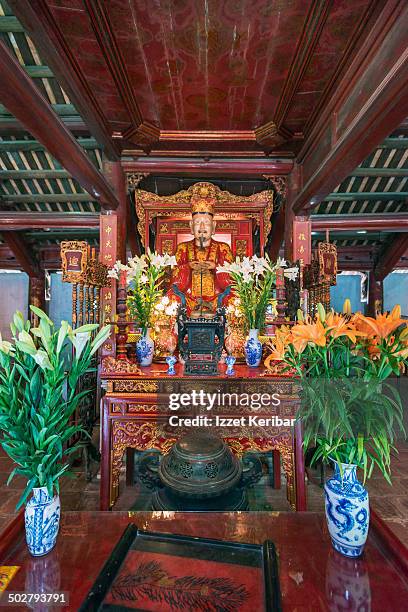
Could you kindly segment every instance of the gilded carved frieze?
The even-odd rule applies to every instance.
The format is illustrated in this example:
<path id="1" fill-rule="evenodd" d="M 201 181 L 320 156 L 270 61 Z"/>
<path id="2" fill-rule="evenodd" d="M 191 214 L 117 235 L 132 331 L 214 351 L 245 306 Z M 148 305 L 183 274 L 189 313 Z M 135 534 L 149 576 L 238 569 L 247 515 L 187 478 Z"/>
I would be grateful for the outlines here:
<path id="1" fill-rule="evenodd" d="M 158 391 L 158 382 L 153 380 L 115 380 L 114 383 L 114 391 L 122 393 L 154 393 Z"/>
<path id="2" fill-rule="evenodd" d="M 267 237 L 271 228 L 271 223 L 270 219 L 273 211 L 273 190 L 267 190 L 247 196 L 236 195 L 223 190 L 209 182 L 200 182 L 191 186 L 186 190 L 182 190 L 175 194 L 168 196 L 161 196 L 139 189 L 135 189 L 135 204 L 138 221 L 138 229 L 143 245 L 145 241 L 146 219 L 146 211 L 148 211 L 148 223 L 156 216 L 164 217 L 169 216 L 190 217 L 190 206 L 191 198 L 201 193 L 216 199 L 216 210 L 221 210 L 224 217 L 228 219 L 238 218 L 236 211 L 240 211 L 250 218 L 255 216 L 259 222 L 259 214 L 263 215 L 265 235 Z"/>
<path id="3" fill-rule="evenodd" d="M 133 448 L 139 450 L 155 449 L 167 454 L 177 439 L 176 437 L 169 437 L 164 430 L 164 425 L 156 422 L 145 422 L 141 423 L 133 420 L 114 420 L 112 423 L 112 490 L 117 493 L 119 485 L 119 479 L 123 456 L 126 448 Z M 111 504 L 115 500 L 111 500 Z"/>

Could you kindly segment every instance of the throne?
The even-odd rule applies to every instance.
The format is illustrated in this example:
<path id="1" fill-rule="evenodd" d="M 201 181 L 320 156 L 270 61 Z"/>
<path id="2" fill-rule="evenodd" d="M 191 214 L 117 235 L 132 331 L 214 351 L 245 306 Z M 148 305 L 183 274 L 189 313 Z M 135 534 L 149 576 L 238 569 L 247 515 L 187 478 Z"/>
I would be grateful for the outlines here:
<path id="1" fill-rule="evenodd" d="M 172 288 L 174 292 L 182 300 L 177 313 L 178 335 L 178 346 L 180 355 L 185 363 L 183 372 L 187 375 L 218 375 L 218 363 L 223 349 L 225 332 L 226 311 L 222 304 L 222 299 L 230 293 L 230 286 L 217 296 L 217 307 L 215 312 L 211 317 L 205 316 L 188 316 L 185 294 L 178 289 L 177 285 L 173 284 Z"/>

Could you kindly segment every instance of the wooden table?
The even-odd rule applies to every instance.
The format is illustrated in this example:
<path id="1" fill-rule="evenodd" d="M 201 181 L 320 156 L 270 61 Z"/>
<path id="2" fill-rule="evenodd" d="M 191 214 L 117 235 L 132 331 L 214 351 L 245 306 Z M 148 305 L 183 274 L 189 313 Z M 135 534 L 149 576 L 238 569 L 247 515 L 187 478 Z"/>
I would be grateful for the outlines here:
<path id="1" fill-rule="evenodd" d="M 22 517 L 13 527 L 12 531 L 0 537 L 0 565 L 13 565 L 21 567 L 8 587 L 9 591 L 54 593 L 62 591 L 69 593 L 69 606 L 63 610 L 77 611 L 127 524 L 133 521 L 139 528 L 151 531 L 205 537 L 258 544 L 269 538 L 277 547 L 283 611 L 316 612 L 330 610 L 366 610 L 372 612 L 395 612 L 405 609 L 408 598 L 408 551 L 373 512 L 368 540 L 363 557 L 357 561 L 343 557 L 332 548 L 327 531 L 324 515 L 310 512 L 260 513 L 245 512 L 235 513 L 200 513 L 146 512 L 135 513 L 67 512 L 62 514 L 61 529 L 55 549 L 43 558 L 31 558 L 25 543 Z M 28 608 L 13 608 L 22 611 Z"/>
<path id="2" fill-rule="evenodd" d="M 259 420 L 271 418 L 274 414 L 287 421 L 294 419 L 299 404 L 297 382 L 290 378 L 265 376 L 264 368 L 250 368 L 244 365 L 237 365 L 235 377 L 225 376 L 225 366 L 220 366 L 220 376 L 183 376 L 182 367 L 179 363 L 176 376 L 167 376 L 165 364 L 155 364 L 144 369 L 142 375 L 127 373 L 102 373 L 101 377 L 106 393 L 102 399 L 101 412 L 101 448 L 102 456 L 100 510 L 111 509 L 119 494 L 119 478 L 124 454 L 127 449 L 145 450 L 154 448 L 166 454 L 179 437 L 194 430 L 190 427 L 169 425 L 169 417 L 176 414 L 185 416 L 189 409 L 181 408 L 177 413 L 169 410 L 169 396 L 173 393 L 190 393 L 194 390 L 203 390 L 207 393 L 229 393 L 246 394 L 269 394 L 278 393 L 281 401 L 279 408 L 262 407 L 255 411 L 251 407 L 214 405 L 210 416 L 223 418 L 242 417 L 246 419 L 255 415 Z M 231 427 L 211 427 L 211 431 L 224 439 L 239 457 L 248 451 L 263 452 L 273 452 L 277 458 L 281 456 L 287 484 L 287 496 L 292 509 L 306 511 L 306 498 L 304 476 L 304 463 L 301 430 L 299 423 L 294 427 L 289 424 L 277 426 L 272 425 L 256 427 L 248 424 Z M 133 483 L 133 454 L 127 451 L 127 484 Z M 280 472 L 279 460 L 275 475 L 277 482 Z"/>

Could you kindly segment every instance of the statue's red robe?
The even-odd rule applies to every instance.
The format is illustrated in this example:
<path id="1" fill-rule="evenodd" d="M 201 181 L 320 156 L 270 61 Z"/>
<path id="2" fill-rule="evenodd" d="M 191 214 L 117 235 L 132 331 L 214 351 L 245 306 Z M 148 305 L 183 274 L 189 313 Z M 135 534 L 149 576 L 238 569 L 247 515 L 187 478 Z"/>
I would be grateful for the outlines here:
<path id="1" fill-rule="evenodd" d="M 217 295 L 223 292 L 230 284 L 230 278 L 229 274 L 216 272 L 216 268 L 227 262 L 233 262 L 233 254 L 228 244 L 211 239 L 209 246 L 202 250 L 196 246 L 194 240 L 189 241 L 179 244 L 176 253 L 177 267 L 173 268 L 172 284 L 176 284 L 181 291 L 186 295 L 188 310 L 190 311 L 196 307 L 197 301 L 201 296 L 205 302 L 210 303 L 213 311 L 216 307 L 216 299 Z M 199 271 L 192 270 L 189 264 L 195 261 L 208 261 L 215 264 L 215 269 L 207 270 L 201 275 Z M 228 302 L 229 295 L 223 301 L 224 304 Z"/>

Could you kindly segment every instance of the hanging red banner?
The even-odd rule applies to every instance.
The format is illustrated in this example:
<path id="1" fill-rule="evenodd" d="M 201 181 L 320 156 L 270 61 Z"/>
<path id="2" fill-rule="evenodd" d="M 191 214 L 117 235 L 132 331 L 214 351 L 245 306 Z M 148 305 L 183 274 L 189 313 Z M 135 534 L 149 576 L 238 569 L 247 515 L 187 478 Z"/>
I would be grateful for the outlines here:
<path id="1" fill-rule="evenodd" d="M 299 260 L 301 264 L 306 265 L 311 263 L 311 220 L 303 220 L 295 219 L 293 222 L 293 261 Z"/>

